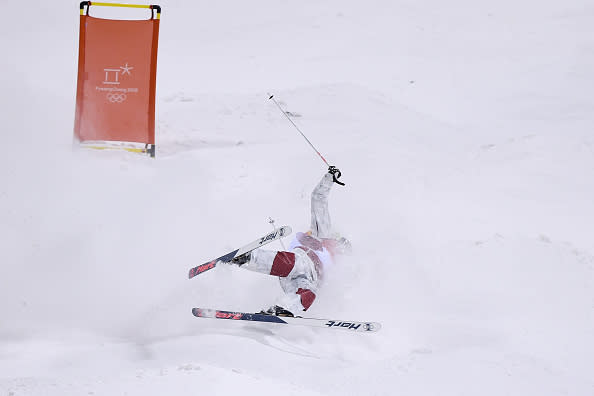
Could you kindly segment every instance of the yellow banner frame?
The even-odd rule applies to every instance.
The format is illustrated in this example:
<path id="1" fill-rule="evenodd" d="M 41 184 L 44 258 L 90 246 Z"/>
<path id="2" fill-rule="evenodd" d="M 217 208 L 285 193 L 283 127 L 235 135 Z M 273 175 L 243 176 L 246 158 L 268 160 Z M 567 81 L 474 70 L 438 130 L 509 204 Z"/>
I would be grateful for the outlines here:
<path id="1" fill-rule="evenodd" d="M 142 8 L 147 9 L 156 10 L 157 14 L 156 19 L 160 19 L 161 9 L 160 5 L 146 5 L 132 4 L 116 3 L 112 3 L 85 1 L 80 2 L 80 14 L 84 16 L 85 10 L 85 6 L 87 16 L 90 6 L 103 6 L 116 7 L 137 8 Z"/>

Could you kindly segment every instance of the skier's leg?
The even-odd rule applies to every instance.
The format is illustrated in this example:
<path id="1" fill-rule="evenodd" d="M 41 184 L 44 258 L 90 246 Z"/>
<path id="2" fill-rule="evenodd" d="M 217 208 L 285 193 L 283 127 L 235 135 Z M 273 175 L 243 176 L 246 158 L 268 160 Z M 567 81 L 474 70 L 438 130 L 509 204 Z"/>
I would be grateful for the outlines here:
<path id="1" fill-rule="evenodd" d="M 313 235 L 319 238 L 331 238 L 331 221 L 328 206 L 328 198 L 330 190 L 333 185 L 333 178 L 330 173 L 326 173 L 313 191 L 311 197 L 311 231 Z"/>
<path id="2" fill-rule="evenodd" d="M 318 288 L 319 279 L 315 269 L 315 265 L 309 257 L 303 252 L 297 249 L 295 255 L 296 259 L 294 268 L 290 275 L 284 278 L 280 278 L 280 283 L 284 293 L 276 302 L 276 306 L 288 311 L 296 316 L 307 310 L 313 303 L 316 297 L 316 292 Z"/>
<path id="3" fill-rule="evenodd" d="M 250 259 L 247 263 L 241 266 L 242 268 L 261 273 L 280 277 L 280 282 L 284 293 L 275 306 L 271 308 L 267 311 L 274 314 L 279 312 L 279 307 L 282 307 L 281 311 L 285 310 L 290 312 L 294 315 L 298 315 L 303 311 L 307 310 L 313 303 L 316 297 L 315 291 L 317 288 L 318 277 L 315 269 L 315 265 L 304 252 L 297 249 L 298 254 L 284 251 L 273 251 L 258 249 L 252 252 Z"/>
<path id="4" fill-rule="evenodd" d="M 315 284 L 305 277 L 298 277 L 300 278 L 292 279 L 286 278 L 281 280 L 281 283 L 285 283 L 283 289 L 285 292 L 277 301 L 276 306 L 280 307 L 290 312 L 295 316 L 299 315 L 303 312 L 308 310 L 313 303 L 316 297 L 315 289 L 316 290 Z"/>
<path id="5" fill-rule="evenodd" d="M 241 266 L 242 268 L 261 273 L 275 276 L 284 277 L 288 276 L 294 269 L 295 265 L 295 254 L 290 252 L 280 251 L 274 251 L 258 249 L 251 252 L 251 256 L 248 262 Z"/>

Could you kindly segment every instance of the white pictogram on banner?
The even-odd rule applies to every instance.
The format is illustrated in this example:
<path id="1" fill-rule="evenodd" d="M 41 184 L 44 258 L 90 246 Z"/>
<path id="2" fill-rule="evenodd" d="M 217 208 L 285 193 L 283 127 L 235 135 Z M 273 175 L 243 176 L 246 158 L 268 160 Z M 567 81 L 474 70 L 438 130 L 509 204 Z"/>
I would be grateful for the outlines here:
<path id="1" fill-rule="evenodd" d="M 118 68 L 104 68 L 105 76 L 105 81 L 103 81 L 103 85 L 104 84 L 120 85 L 120 72 L 122 76 L 127 75 L 131 76 L 130 70 L 134 69 L 134 67 L 128 66 L 128 63 L 126 63 L 125 66 L 121 66 Z"/>
<path id="2" fill-rule="evenodd" d="M 126 74 L 131 75 L 130 70 L 134 69 L 134 67 L 132 67 L 128 66 L 128 63 L 126 63 L 125 66 L 120 66 L 120 69 L 122 69 L 122 75 Z"/>
<path id="3" fill-rule="evenodd" d="M 119 77 L 120 69 L 112 69 L 106 68 L 105 70 L 104 68 L 105 74 L 105 80 L 102 84 L 112 84 L 116 85 L 120 84 L 119 79 Z"/>

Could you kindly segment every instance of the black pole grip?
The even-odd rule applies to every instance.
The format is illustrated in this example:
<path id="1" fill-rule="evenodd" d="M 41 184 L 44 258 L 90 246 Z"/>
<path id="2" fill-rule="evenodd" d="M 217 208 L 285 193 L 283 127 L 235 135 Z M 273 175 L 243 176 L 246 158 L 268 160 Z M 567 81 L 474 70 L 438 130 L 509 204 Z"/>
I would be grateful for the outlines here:
<path id="1" fill-rule="evenodd" d="M 329 166 L 328 171 L 333 177 L 333 182 L 334 182 L 342 186 L 346 186 L 344 185 L 346 184 L 338 180 L 341 176 L 341 173 L 339 169 L 338 169 L 334 166 Z"/>

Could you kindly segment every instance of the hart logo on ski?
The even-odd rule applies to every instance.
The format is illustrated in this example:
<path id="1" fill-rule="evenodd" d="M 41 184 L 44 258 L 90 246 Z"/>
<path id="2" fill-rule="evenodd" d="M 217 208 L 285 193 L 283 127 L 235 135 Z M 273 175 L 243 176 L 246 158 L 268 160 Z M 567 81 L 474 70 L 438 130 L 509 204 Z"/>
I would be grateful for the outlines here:
<path id="1" fill-rule="evenodd" d="M 190 270 L 190 277 L 192 277 L 215 267 L 216 265 L 216 261 L 212 261 L 212 262 L 207 263 L 194 268 Z"/>
<path id="2" fill-rule="evenodd" d="M 243 315 L 242 313 L 228 312 L 217 311 L 215 315 L 216 318 L 225 319 L 241 320 Z"/>
<path id="3" fill-rule="evenodd" d="M 331 327 L 335 326 L 340 327 L 356 330 L 361 326 L 361 323 L 342 322 L 338 322 L 334 321 L 331 320 L 326 323 L 326 326 Z"/>
<path id="4" fill-rule="evenodd" d="M 262 244 L 267 241 L 271 241 L 275 239 L 279 233 L 276 231 L 272 233 L 271 233 L 264 237 L 260 239 L 260 244 Z M 284 235 L 280 235 L 281 237 Z"/>

